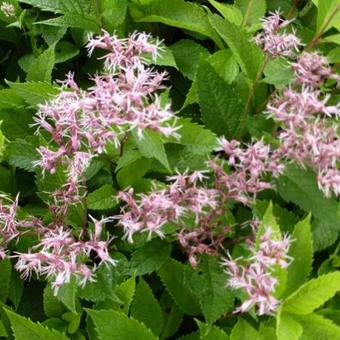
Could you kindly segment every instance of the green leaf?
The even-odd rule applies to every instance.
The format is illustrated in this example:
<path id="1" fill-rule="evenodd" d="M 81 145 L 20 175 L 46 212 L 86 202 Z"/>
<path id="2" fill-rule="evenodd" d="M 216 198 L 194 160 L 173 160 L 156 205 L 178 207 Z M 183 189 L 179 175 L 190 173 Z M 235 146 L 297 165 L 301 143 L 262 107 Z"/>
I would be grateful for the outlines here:
<path id="1" fill-rule="evenodd" d="M 266 0 L 235 0 L 235 6 L 240 9 L 240 10 L 243 14 L 243 26 L 250 25 L 254 24 L 259 22 L 260 18 L 261 18 L 265 15 L 266 11 Z"/>
<path id="2" fill-rule="evenodd" d="M 200 314 L 200 309 L 197 300 L 188 287 L 185 283 L 184 277 L 185 265 L 170 258 L 157 272 L 161 280 L 169 293 L 177 304 L 186 314 L 191 315 L 196 315 Z"/>
<path id="3" fill-rule="evenodd" d="M 22 98 L 12 89 L 1 89 L 0 92 L 0 108 L 1 110 L 11 108 L 22 109 L 25 105 L 23 104 L 25 104 Z"/>
<path id="4" fill-rule="evenodd" d="M 306 212 L 312 212 L 313 216 L 315 219 L 313 234 L 314 232 L 314 251 L 325 248 L 334 243 L 340 230 L 340 217 L 338 207 L 338 202 L 332 198 L 326 198 L 322 192 L 318 188 L 315 174 L 309 170 L 304 170 L 292 165 L 287 167 L 285 173 L 281 176 L 277 182 L 277 188 L 279 193 L 284 200 L 288 202 L 292 202 L 296 204 Z"/>
<path id="5" fill-rule="evenodd" d="M 330 63 L 340 63 L 340 48 L 339 46 L 333 49 L 327 54 L 327 58 Z"/>
<path id="6" fill-rule="evenodd" d="M 136 285 L 135 281 L 135 277 L 134 275 L 119 285 L 116 289 L 116 293 L 118 297 L 123 303 L 123 310 L 125 314 L 128 314 L 130 307 L 132 301 L 135 293 Z"/>
<path id="7" fill-rule="evenodd" d="M 297 224 L 292 235 L 292 243 L 290 247 L 288 255 L 292 257 L 293 261 L 288 268 L 288 273 L 285 294 L 287 296 L 294 292 L 297 289 L 305 282 L 312 268 L 313 256 L 313 244 L 310 221 L 310 215 L 307 218 Z"/>
<path id="8" fill-rule="evenodd" d="M 65 41 L 60 41 L 55 47 L 55 63 L 62 63 L 70 59 L 71 59 L 79 54 L 79 50 L 75 45 Z"/>
<path id="9" fill-rule="evenodd" d="M 275 85 L 277 87 L 282 87 L 287 85 L 292 81 L 294 77 L 294 73 L 291 67 L 286 59 L 280 58 L 277 58 L 270 60 L 266 67 L 265 66 L 264 73 L 265 77 L 262 81 L 266 83 Z"/>
<path id="10" fill-rule="evenodd" d="M 82 14 L 92 12 L 92 1 L 88 0 L 75 0 L 71 1 L 65 0 L 19 0 L 19 2 L 25 3 L 41 9 L 45 11 L 50 11 L 56 13 L 65 13 L 69 12 Z"/>
<path id="11" fill-rule="evenodd" d="M 45 287 L 43 295 L 43 301 L 44 311 L 47 317 L 57 317 L 63 314 L 66 310 L 66 309 L 63 303 L 55 296 L 50 284 L 49 284 Z"/>
<path id="12" fill-rule="evenodd" d="M 5 309 L 5 311 L 10 321 L 11 325 L 14 335 L 15 339 L 20 340 L 28 339 L 31 340 L 65 340 L 69 339 L 64 335 L 54 330 L 50 330 L 38 323 L 34 323 L 29 319 L 23 317 L 9 310 Z"/>
<path id="13" fill-rule="evenodd" d="M 4 260 L 0 260 L 0 271 L 1 275 L 0 286 L 0 301 L 5 302 L 9 295 L 10 289 L 10 284 L 12 268 L 11 263 L 9 259 L 2 259 Z"/>
<path id="14" fill-rule="evenodd" d="M 319 0 L 321 1 L 315 1 L 317 4 L 318 9 L 317 22 L 317 26 L 316 28 L 317 32 L 321 32 L 325 33 L 327 31 L 333 26 L 340 30 L 340 1 L 338 0 L 333 0 L 323 1 Z"/>
<path id="15" fill-rule="evenodd" d="M 233 295 L 230 289 L 226 285 L 226 276 L 217 258 L 209 256 L 204 259 L 196 270 L 188 270 L 189 275 L 185 275 L 188 281 L 191 289 L 199 299 L 203 314 L 207 322 L 210 324 L 214 323 L 221 315 L 232 310 L 233 306 Z"/>
<path id="16" fill-rule="evenodd" d="M 188 79 L 193 80 L 195 77 L 199 64 L 201 57 L 205 58 L 209 56 L 208 50 L 201 45 L 197 43 L 192 40 L 187 39 L 183 39 L 170 46 L 170 48 L 174 56 L 177 65 L 180 70 Z"/>
<path id="17" fill-rule="evenodd" d="M 99 339 L 106 340 L 132 340 L 130 339 L 139 340 L 150 340 L 157 339 L 144 325 L 136 320 L 129 318 L 124 314 L 111 310 L 103 310 L 99 311 L 93 310 L 89 310 L 87 311 L 91 318 L 95 326 L 96 332 L 98 333 Z"/>
<path id="18" fill-rule="evenodd" d="M 115 197 L 116 193 L 117 193 L 115 189 L 109 184 L 105 184 L 98 189 L 92 192 L 87 195 L 87 207 L 92 210 L 103 210 L 110 209 L 116 206 L 118 203 L 117 199 Z"/>
<path id="19" fill-rule="evenodd" d="M 39 155 L 37 151 L 35 146 L 31 143 L 23 139 L 17 139 L 15 142 L 11 142 L 7 145 L 6 150 L 5 156 L 7 161 L 12 165 L 26 170 L 32 172 L 36 171 L 33 165 L 33 161 L 39 160 Z"/>
<path id="20" fill-rule="evenodd" d="M 131 306 L 131 316 L 137 320 L 142 322 L 157 336 L 161 334 L 164 324 L 164 320 L 161 308 L 157 300 L 154 296 L 152 291 L 146 282 L 140 277 L 136 291 L 134 299 Z"/>
<path id="21" fill-rule="evenodd" d="M 230 85 L 236 78 L 239 73 L 239 68 L 235 58 L 232 53 L 229 49 L 222 49 L 210 56 L 207 60 L 214 68 L 218 75 Z"/>
<path id="22" fill-rule="evenodd" d="M 71 312 L 76 313 L 76 296 L 78 288 L 77 282 L 73 277 L 71 281 L 71 282 L 64 284 L 59 288 L 57 293 L 57 297 Z"/>
<path id="23" fill-rule="evenodd" d="M 29 126 L 32 122 L 32 113 L 28 110 L 22 109 L 14 109 L 16 110 L 8 109 L 0 110 L 1 129 L 3 133 L 8 139 L 13 140 L 17 138 L 24 138 L 28 136 L 32 135 L 33 130 Z"/>
<path id="24" fill-rule="evenodd" d="M 177 131 L 181 136 L 179 143 L 186 146 L 189 151 L 195 154 L 204 154 L 209 153 L 214 150 L 217 146 L 217 138 L 215 134 L 211 131 L 207 129 L 202 125 L 193 122 L 186 118 L 180 118 L 178 121 L 178 125 L 182 127 Z"/>
<path id="25" fill-rule="evenodd" d="M 241 121 L 241 116 L 245 108 L 245 104 L 238 95 L 236 86 L 227 84 L 224 80 L 220 78 L 213 67 L 207 62 L 202 60 L 199 67 L 197 77 L 198 98 L 200 107 L 202 114 L 202 119 L 207 127 L 219 135 L 224 135 L 228 138 L 232 138 L 236 136 L 240 127 Z"/>
<path id="26" fill-rule="evenodd" d="M 137 275 L 142 275 L 149 274 L 161 268 L 163 264 L 167 261 L 170 256 L 172 248 L 170 243 L 164 241 L 158 238 L 155 238 L 141 247 L 136 250 L 133 254 L 130 262 L 131 268 L 135 273 Z"/>
<path id="27" fill-rule="evenodd" d="M 139 150 L 144 157 L 149 158 L 154 158 L 158 160 L 166 169 L 170 171 L 170 169 L 168 161 L 163 142 L 160 135 L 156 132 L 151 130 L 144 130 L 142 138 L 139 138 L 135 132 L 133 132 L 134 141 Z"/>
<path id="28" fill-rule="evenodd" d="M 59 92 L 58 88 L 46 82 L 33 82 L 19 83 L 7 82 L 12 89 L 30 105 L 35 106 L 48 100 L 56 96 Z"/>
<path id="29" fill-rule="evenodd" d="M 131 14 L 136 21 L 149 22 L 159 22 L 168 25 L 192 31 L 211 38 L 218 46 L 223 47 L 220 40 L 212 28 L 208 19 L 208 15 L 203 8 L 196 4 L 187 2 L 183 0 L 153 0 L 152 2 L 144 5 L 139 5 L 135 8 L 131 6 Z"/>
<path id="30" fill-rule="evenodd" d="M 8 296 L 8 299 L 13 303 L 15 310 L 17 310 L 20 304 L 22 298 L 24 286 L 24 283 L 20 276 L 20 275 L 16 270 L 12 270 L 11 278 L 10 283 L 10 288 Z"/>
<path id="31" fill-rule="evenodd" d="M 299 340 L 303 330 L 302 327 L 299 322 L 296 321 L 292 316 L 287 313 L 286 313 L 279 311 L 277 318 L 277 322 L 276 333 L 278 340 Z"/>
<path id="32" fill-rule="evenodd" d="M 151 160 L 143 157 L 144 158 L 140 158 L 134 162 L 124 167 L 118 172 L 117 177 L 117 181 L 121 189 L 124 189 L 132 185 L 137 181 L 143 177 L 149 170 L 151 165 Z"/>
<path id="33" fill-rule="evenodd" d="M 54 18 L 41 21 L 35 23 L 39 24 L 59 27 L 68 28 L 68 27 L 79 28 L 93 32 L 98 33 L 100 32 L 100 28 L 97 21 L 95 16 L 89 15 L 83 15 L 75 13 L 67 13 L 67 14 Z"/>
<path id="34" fill-rule="evenodd" d="M 200 332 L 200 339 L 203 340 L 228 340 L 229 336 L 221 329 L 216 326 L 207 324 L 205 324 L 197 319 L 196 322 L 198 325 Z"/>
<path id="35" fill-rule="evenodd" d="M 230 340 L 242 340 L 247 339 L 256 340 L 260 340 L 258 333 L 250 324 L 243 319 L 239 318 L 236 324 L 233 328 L 230 336 Z"/>
<path id="36" fill-rule="evenodd" d="M 223 17 L 232 23 L 238 25 L 236 26 L 240 26 L 242 22 L 243 18 L 242 12 L 236 6 L 222 3 L 212 0 L 208 0 L 210 4 L 212 4 L 220 13 Z"/>
<path id="37" fill-rule="evenodd" d="M 213 15 L 209 18 L 212 25 L 222 38 L 228 45 L 234 55 L 242 70 L 250 79 L 254 80 L 257 78 L 259 70 L 262 66 L 264 61 L 264 54 L 254 42 L 250 41 L 251 37 L 243 30 L 239 27 L 227 21 L 216 15 Z"/>
<path id="38" fill-rule="evenodd" d="M 32 63 L 27 75 L 27 81 L 46 82 L 50 82 L 51 80 L 52 72 L 55 62 L 55 45 L 51 45 L 51 46 L 35 59 Z"/>
<path id="39" fill-rule="evenodd" d="M 122 303 L 122 302 L 117 296 L 113 288 L 115 283 L 114 274 L 117 270 L 117 267 L 113 268 L 108 266 L 102 265 L 96 271 L 96 282 L 88 282 L 84 288 L 78 288 L 78 296 L 83 299 L 95 302 L 111 300 L 115 302 Z"/>
<path id="40" fill-rule="evenodd" d="M 112 31 L 124 22 L 126 16 L 128 5 L 128 1 L 126 0 L 101 0 L 100 5 L 101 11 L 104 22 L 104 28 L 108 31 Z"/>
<path id="41" fill-rule="evenodd" d="M 312 313 L 312 314 L 301 316 L 296 316 L 297 319 L 302 326 L 303 330 L 302 336 L 298 340 L 322 339 L 327 340 L 334 340 L 340 338 L 340 327 L 334 323 L 330 320 L 325 318 L 320 315 Z"/>
<path id="42" fill-rule="evenodd" d="M 321 306 L 328 300 L 335 295 L 336 292 L 340 290 L 340 272 L 333 272 L 328 274 L 320 276 L 307 282 L 285 300 L 282 306 L 282 311 L 289 312 L 295 314 L 302 314 L 302 315 L 311 313 L 317 308 Z"/>

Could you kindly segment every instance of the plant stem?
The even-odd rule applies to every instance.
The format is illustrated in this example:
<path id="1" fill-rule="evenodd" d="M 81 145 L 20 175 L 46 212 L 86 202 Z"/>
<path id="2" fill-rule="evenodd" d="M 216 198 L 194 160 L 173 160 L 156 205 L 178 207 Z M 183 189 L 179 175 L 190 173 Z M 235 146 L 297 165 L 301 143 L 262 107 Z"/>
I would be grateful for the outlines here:
<path id="1" fill-rule="evenodd" d="M 247 7 L 242 23 L 242 27 L 244 28 L 247 24 L 247 23 L 249 16 L 251 10 L 253 6 L 253 0 L 250 0 L 247 6 Z"/>
<path id="2" fill-rule="evenodd" d="M 257 72 L 255 80 L 249 85 L 249 91 L 246 103 L 245 108 L 241 116 L 241 124 L 239 132 L 239 139 L 242 139 L 243 136 L 245 131 L 246 126 L 246 122 L 251 103 L 254 96 L 255 90 L 258 83 L 260 79 L 265 67 L 269 61 L 269 57 L 267 56 L 266 56 L 260 67 Z"/>
<path id="3" fill-rule="evenodd" d="M 103 18 L 101 12 L 100 4 L 99 0 L 93 0 L 94 5 L 98 19 L 99 19 L 99 23 L 101 28 L 102 29 L 104 25 Z"/>
<path id="4" fill-rule="evenodd" d="M 323 34 L 326 30 L 328 26 L 335 16 L 340 9 L 340 5 L 337 5 L 335 9 L 314 37 L 309 43 L 306 48 L 305 50 L 308 51 L 315 47 L 319 42 Z"/>

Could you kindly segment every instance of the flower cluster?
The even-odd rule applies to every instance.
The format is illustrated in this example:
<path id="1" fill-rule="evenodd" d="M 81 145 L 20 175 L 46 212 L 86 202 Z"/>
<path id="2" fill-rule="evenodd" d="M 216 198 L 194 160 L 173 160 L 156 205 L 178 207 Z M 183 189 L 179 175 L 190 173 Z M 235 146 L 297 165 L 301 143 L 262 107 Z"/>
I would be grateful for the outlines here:
<path id="1" fill-rule="evenodd" d="M 66 167 L 67 181 L 62 191 L 54 194 L 56 202 L 73 203 L 81 198 L 80 188 L 84 172 L 92 157 L 105 151 L 105 147 L 109 144 L 119 147 L 129 131 L 136 130 L 138 136 L 142 138 L 144 129 L 151 129 L 164 135 L 178 137 L 175 117 L 170 108 L 170 104 L 162 105 L 159 96 L 154 92 L 165 87 L 161 84 L 166 78 L 166 74 L 155 71 L 147 65 L 144 55 L 150 52 L 153 58 L 157 57 L 159 50 L 159 42 L 151 43 L 151 37 L 144 33 L 135 33 L 125 40 L 104 32 L 102 36 L 95 38 L 91 38 L 87 46 L 90 55 L 96 47 L 107 51 L 104 57 L 106 70 L 103 74 L 93 76 L 93 86 L 86 90 L 81 89 L 75 82 L 73 74 L 69 73 L 67 78 L 64 82 L 60 93 L 52 100 L 40 106 L 39 111 L 35 119 L 38 131 L 45 130 L 50 135 L 56 147 L 42 146 L 38 149 L 41 159 L 34 164 L 41 167 L 43 171 L 55 174 L 59 165 Z"/>
<path id="2" fill-rule="evenodd" d="M 298 52 L 300 44 L 302 45 L 301 41 L 297 38 L 294 32 L 289 34 L 285 32 L 281 32 L 281 30 L 287 27 L 291 22 L 291 20 L 283 20 L 280 16 L 280 12 L 274 12 L 276 13 L 271 13 L 271 15 L 262 19 L 263 23 L 262 27 L 264 31 L 257 34 L 254 39 L 255 43 L 263 49 L 266 54 L 270 57 L 276 57 L 281 56 L 290 57 L 294 56 L 294 52 Z"/>
<path id="3" fill-rule="evenodd" d="M 163 237 L 162 228 L 166 223 L 178 223 L 189 214 L 193 214 L 197 224 L 202 213 L 205 216 L 207 208 L 215 209 L 217 205 L 216 190 L 197 185 L 205 178 L 204 173 L 196 171 L 191 174 L 180 174 L 167 178 L 173 182 L 166 189 L 160 190 L 154 189 L 150 194 L 140 194 L 137 201 L 133 196 L 133 190 L 119 193 L 119 198 L 126 203 L 122 209 L 122 213 L 119 217 L 118 225 L 123 226 L 128 241 L 132 242 L 133 234 L 137 232 L 148 232 L 150 236 L 153 232 Z"/>
<path id="4" fill-rule="evenodd" d="M 220 146 L 216 151 L 220 157 L 206 162 L 213 175 L 209 176 L 204 172 L 195 171 L 190 174 L 186 172 L 168 178 L 171 182 L 166 189 L 158 190 L 154 188 L 150 194 L 139 194 L 137 198 L 133 197 L 133 189 L 119 193 L 119 198 L 124 202 L 118 224 L 124 228 L 125 236 L 132 243 L 134 233 L 143 232 L 154 233 L 162 237 L 163 235 L 162 227 L 167 224 L 173 224 L 179 228 L 178 237 L 180 243 L 188 255 L 191 265 L 196 266 L 198 261 L 197 256 L 201 254 L 217 254 L 217 249 L 221 247 L 223 242 L 232 229 L 225 221 L 226 213 L 231 202 L 239 202 L 246 205 L 250 205 L 261 190 L 272 188 L 270 179 L 264 177 L 277 176 L 282 173 L 283 167 L 275 151 L 273 151 L 261 141 L 250 144 L 243 148 L 237 140 L 228 141 L 224 138 L 220 138 Z"/>
<path id="5" fill-rule="evenodd" d="M 311 54 L 306 52 L 293 65 L 296 75 L 296 81 L 295 88 L 291 87 L 284 89 L 282 95 L 277 96 L 267 107 L 268 115 L 281 123 L 282 129 L 279 133 L 280 146 L 277 152 L 283 160 L 293 160 L 304 168 L 313 168 L 317 173 L 318 186 L 326 196 L 330 196 L 332 192 L 340 196 L 340 172 L 337 167 L 337 163 L 340 157 L 340 140 L 338 134 L 338 127 L 333 120 L 340 117 L 340 104 L 334 105 L 327 105 L 329 95 L 323 95 L 319 88 L 326 78 L 336 79 L 340 76 L 332 74 L 325 58 L 315 53 Z"/>
<path id="6" fill-rule="evenodd" d="M 276 267 L 287 268 L 292 259 L 287 255 L 291 241 L 288 236 L 284 236 L 282 240 L 275 239 L 271 228 L 267 227 L 264 234 L 260 238 L 258 245 L 252 244 L 250 248 L 252 256 L 245 260 L 245 265 L 241 265 L 239 262 L 244 259 L 240 258 L 234 261 L 229 255 L 229 259 L 224 259 L 223 264 L 226 268 L 226 272 L 229 277 L 228 285 L 235 289 L 242 289 L 249 297 L 236 309 L 235 313 L 241 312 L 242 313 L 249 311 L 254 306 L 256 306 L 258 315 L 271 315 L 278 309 L 279 302 L 274 296 L 276 287 L 278 282 L 277 278 L 272 274 Z"/>
<path id="7" fill-rule="evenodd" d="M 5 16 L 7 17 L 11 17 L 15 16 L 15 7 L 11 4 L 7 2 L 3 2 L 0 7 L 0 9 Z"/>
<path id="8" fill-rule="evenodd" d="M 224 200 L 234 200 L 246 205 L 248 205 L 256 198 L 256 194 L 263 190 L 272 188 L 272 184 L 263 178 L 270 173 L 273 177 L 278 177 L 283 172 L 284 168 L 279 157 L 269 146 L 260 141 L 255 142 L 242 148 L 240 142 L 234 140 L 228 141 L 223 137 L 219 139 L 220 146 L 216 151 L 221 153 L 222 163 L 217 160 L 210 160 L 207 165 L 211 168 L 215 175 L 215 188 L 224 196 Z M 229 169 L 226 170 L 226 165 Z"/>
<path id="9" fill-rule="evenodd" d="M 61 226 L 53 230 L 46 230 L 39 243 L 32 248 L 31 252 L 27 253 L 20 253 L 14 256 L 18 258 L 15 268 L 21 272 L 24 279 L 29 279 L 34 272 L 38 277 L 43 275 L 51 279 L 53 289 L 56 295 L 58 290 L 62 285 L 70 282 L 73 276 L 77 279 L 79 286 L 85 287 L 86 282 L 95 281 L 94 274 L 96 270 L 96 265 L 91 267 L 85 264 L 85 260 L 95 254 L 98 264 L 105 263 L 115 265 L 117 262 L 110 257 L 108 250 L 109 241 L 103 241 L 98 238 L 98 232 L 90 235 L 90 239 L 87 241 L 76 240 L 68 228 Z M 96 221 L 95 219 L 96 224 L 101 226 L 107 221 Z M 100 229 L 99 235 L 102 233 Z"/>

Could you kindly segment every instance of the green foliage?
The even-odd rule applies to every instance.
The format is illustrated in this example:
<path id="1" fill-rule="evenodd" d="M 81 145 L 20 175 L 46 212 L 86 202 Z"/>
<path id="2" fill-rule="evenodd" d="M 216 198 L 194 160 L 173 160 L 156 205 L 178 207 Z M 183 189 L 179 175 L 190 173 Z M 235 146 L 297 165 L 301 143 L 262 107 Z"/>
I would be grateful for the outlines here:
<path id="1" fill-rule="evenodd" d="M 279 178 L 277 187 L 278 191 L 284 200 L 295 203 L 307 212 L 312 212 L 313 216 L 315 219 L 313 232 L 314 248 L 316 250 L 325 248 L 335 242 L 340 228 L 340 223 L 338 205 L 337 201 L 332 198 L 326 198 L 317 186 L 315 175 L 312 171 L 302 170 L 295 166 L 289 166 L 286 170 L 283 176 Z"/>
<path id="2" fill-rule="evenodd" d="M 288 312 L 295 314 L 304 315 L 311 313 L 316 309 L 322 305 L 333 296 L 336 292 L 340 290 L 339 283 L 340 276 L 340 272 L 335 272 L 323 275 L 309 281 L 303 285 L 296 291 L 287 298 L 282 305 L 283 311 Z"/>
<path id="3" fill-rule="evenodd" d="M 132 339 L 141 340 L 151 340 L 156 338 L 143 324 L 132 318 L 128 318 L 125 314 L 117 312 L 113 310 L 103 310 L 99 311 L 93 310 L 88 310 L 88 313 L 92 320 L 95 326 L 95 329 L 100 339 L 107 339 L 128 340 Z"/>
<path id="4" fill-rule="evenodd" d="M 226 277 L 219 263 L 218 259 L 211 257 L 204 260 L 196 270 L 188 270 L 186 273 L 186 279 L 193 293 L 198 297 L 203 314 L 207 322 L 211 324 L 224 314 L 231 311 L 233 303 L 233 295 L 230 289 L 226 285 Z"/>
<path id="5" fill-rule="evenodd" d="M 231 331 L 230 340 L 234 340 L 251 339 L 258 340 L 259 338 L 258 332 L 251 326 L 248 322 L 241 318 L 239 318 L 236 324 Z"/>
<path id="6" fill-rule="evenodd" d="M 131 306 L 131 315 L 133 318 L 142 322 L 157 336 L 161 333 L 163 329 L 164 321 L 162 311 L 160 306 L 152 291 L 146 282 L 140 277 L 136 290 L 135 294 L 134 299 Z"/>
<path id="7" fill-rule="evenodd" d="M 55 63 L 55 45 L 52 45 L 38 57 L 33 61 L 28 72 L 27 77 L 27 82 L 50 82 L 53 68 Z"/>
<path id="8" fill-rule="evenodd" d="M 69 339 L 65 335 L 58 332 L 54 330 L 50 330 L 38 323 L 34 323 L 29 319 L 23 317 L 9 310 L 5 310 L 6 314 L 9 318 L 15 339 L 47 340 L 60 340 Z"/>
<path id="9" fill-rule="evenodd" d="M 210 19 L 211 24 L 218 33 L 222 38 L 228 45 L 240 66 L 242 70 L 250 79 L 255 80 L 258 74 L 259 70 L 262 66 L 264 59 L 263 53 L 254 43 L 250 41 L 250 36 L 246 32 L 235 25 L 223 19 L 216 15 L 212 15 Z"/>
<path id="10" fill-rule="evenodd" d="M 198 99 L 202 115 L 202 119 L 206 126 L 219 135 L 225 134 L 228 138 L 232 138 L 236 136 L 240 127 L 242 113 L 245 108 L 245 103 L 237 95 L 237 87 L 234 85 L 230 85 L 218 76 L 218 75 L 214 68 L 206 61 L 201 61 L 197 76 L 197 81 Z"/>
<path id="11" fill-rule="evenodd" d="M 130 263 L 132 271 L 137 275 L 142 275 L 149 274 L 161 268 L 165 262 L 169 259 L 172 248 L 170 244 L 157 238 L 147 243 L 143 246 L 137 249 L 132 255 Z"/>
<path id="12" fill-rule="evenodd" d="M 310 215 L 307 218 L 297 224 L 294 229 L 292 236 L 293 241 L 289 251 L 289 256 L 291 256 L 293 260 L 288 269 L 288 273 L 286 286 L 285 295 L 289 295 L 299 288 L 307 279 L 312 269 L 313 253 L 313 244 L 310 221 Z"/>
<path id="13" fill-rule="evenodd" d="M 92 192 L 87 195 L 87 207 L 92 210 L 103 210 L 110 209 L 114 207 L 118 204 L 116 197 L 115 199 L 116 192 L 114 188 L 109 184 L 105 184 L 98 189 Z"/>
<path id="14" fill-rule="evenodd" d="M 185 271 L 187 266 L 180 263 L 170 258 L 157 272 L 161 280 L 169 293 L 177 304 L 186 314 L 191 315 L 198 315 L 200 311 L 199 305 L 196 298 L 191 291 L 185 281 Z"/>

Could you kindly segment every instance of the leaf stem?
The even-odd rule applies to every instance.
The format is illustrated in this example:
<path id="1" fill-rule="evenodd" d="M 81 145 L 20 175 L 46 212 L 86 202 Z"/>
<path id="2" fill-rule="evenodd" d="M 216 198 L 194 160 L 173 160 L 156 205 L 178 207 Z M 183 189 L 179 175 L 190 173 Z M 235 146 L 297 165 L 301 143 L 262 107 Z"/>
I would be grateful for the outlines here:
<path id="1" fill-rule="evenodd" d="M 247 7 L 242 23 L 242 27 L 244 28 L 247 24 L 247 23 L 249 16 L 251 10 L 253 6 L 253 0 L 250 0 L 248 3 Z"/>

